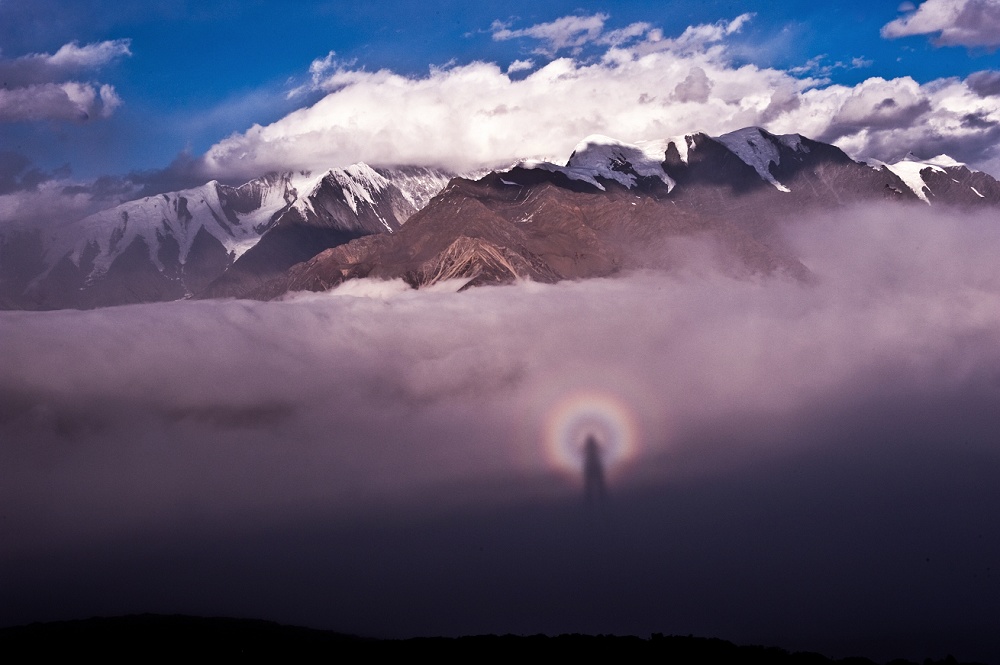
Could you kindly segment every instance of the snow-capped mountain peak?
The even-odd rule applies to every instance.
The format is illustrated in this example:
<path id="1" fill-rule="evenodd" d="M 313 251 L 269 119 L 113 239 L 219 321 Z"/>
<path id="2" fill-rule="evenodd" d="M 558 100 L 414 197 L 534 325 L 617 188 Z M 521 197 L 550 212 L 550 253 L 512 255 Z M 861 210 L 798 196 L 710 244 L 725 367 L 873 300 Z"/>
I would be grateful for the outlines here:
<path id="1" fill-rule="evenodd" d="M 928 159 L 922 159 L 910 152 L 892 164 L 875 159 L 866 160 L 867 164 L 873 168 L 887 170 L 894 174 L 921 200 L 930 205 L 932 197 L 940 197 L 945 190 L 950 190 L 945 196 L 953 199 L 957 197 L 968 197 L 970 192 L 977 199 L 989 199 L 994 202 L 997 196 L 995 180 L 986 174 L 968 168 L 966 164 L 958 161 L 946 154 L 941 154 Z"/>
<path id="2" fill-rule="evenodd" d="M 925 170 L 929 169 L 941 173 L 945 173 L 945 167 L 939 164 L 920 160 L 910 152 L 901 159 L 891 164 L 874 160 L 869 160 L 869 165 L 886 168 L 900 178 L 907 187 L 925 203 L 930 203 L 928 196 L 928 188 L 921 174 Z M 950 161 L 955 162 L 949 158 Z"/>
<path id="3" fill-rule="evenodd" d="M 331 196 L 344 202 L 354 216 L 359 215 L 359 209 L 376 210 L 378 201 L 392 185 L 388 179 L 367 164 L 359 162 L 343 168 L 333 168 L 317 176 L 302 174 L 294 183 L 300 195 L 298 199 L 293 205 L 307 220 L 310 216 L 325 217 L 321 208 L 326 207 L 326 214 L 330 213 L 329 206 L 325 201 Z M 381 225 L 390 233 L 396 228 L 376 213 Z"/>
<path id="4" fill-rule="evenodd" d="M 786 157 L 791 153 L 801 155 L 811 152 L 809 146 L 800 134 L 774 135 L 758 127 L 750 127 L 716 137 L 709 137 L 703 134 L 690 134 L 655 140 L 640 141 L 629 143 L 601 135 L 590 135 L 577 144 L 564 167 L 548 161 L 532 160 L 520 162 L 518 166 L 528 169 L 539 169 L 561 173 L 571 179 L 586 182 L 602 191 L 606 188 L 602 182 L 616 182 L 629 189 L 636 187 L 640 179 L 653 177 L 664 183 L 669 194 L 676 186 L 675 174 L 664 167 L 668 150 L 675 149 L 681 163 L 686 165 L 704 141 L 715 141 L 753 169 L 761 179 L 783 192 L 790 192 L 789 188 L 775 177 L 772 168 L 781 164 L 783 153 Z"/>
<path id="5" fill-rule="evenodd" d="M 755 169 L 759 176 L 782 192 L 791 192 L 788 188 L 777 180 L 770 171 L 771 164 L 778 165 L 781 159 L 778 142 L 795 152 L 808 152 L 808 148 L 802 142 L 802 137 L 797 134 L 783 135 L 779 136 L 773 135 L 758 127 L 750 127 L 728 133 L 715 138 L 744 162 Z"/>
<path id="6" fill-rule="evenodd" d="M 636 185 L 638 177 L 654 177 L 663 182 L 671 190 L 676 184 L 664 171 L 662 165 L 668 142 L 664 140 L 643 141 L 635 144 L 626 143 L 601 135 L 595 134 L 587 137 L 577 145 L 568 160 L 565 168 L 594 178 L 598 177 L 618 182 L 628 188 L 632 188 Z"/>
<path id="7" fill-rule="evenodd" d="M 90 215 L 71 227 L 62 229 L 63 233 L 52 244 L 49 254 L 53 259 L 66 254 L 79 266 L 83 254 L 96 248 L 97 252 L 93 265 L 93 274 L 104 273 L 118 256 L 139 239 L 145 244 L 150 259 L 160 270 L 164 269 L 160 249 L 166 238 L 172 239 L 177 245 L 179 263 L 183 265 L 199 233 L 204 231 L 221 243 L 226 250 L 238 255 L 260 235 L 256 228 L 287 204 L 280 188 L 271 183 L 260 187 L 259 197 L 260 205 L 244 212 L 234 211 L 228 200 L 239 198 L 239 188 L 227 187 L 213 180 L 199 187 L 142 198 Z"/>
<path id="8" fill-rule="evenodd" d="M 344 193 L 345 200 L 350 208 L 356 213 L 360 202 L 365 202 L 374 205 L 374 194 L 385 190 L 389 185 L 389 181 L 365 163 L 357 163 L 341 169 L 331 169 L 326 176 L 338 185 Z"/>
<path id="9" fill-rule="evenodd" d="M 672 143 L 678 152 L 681 163 L 688 164 L 689 150 L 695 146 L 695 139 L 693 135 L 680 135 L 664 140 L 665 152 Z"/>
<path id="10" fill-rule="evenodd" d="M 669 140 L 644 141 L 632 144 L 596 134 L 587 137 L 577 144 L 564 167 L 547 161 L 531 160 L 520 162 L 518 166 L 528 169 L 541 169 L 564 174 L 571 179 L 586 182 L 601 190 L 607 189 L 598 179 L 616 182 L 629 189 L 636 187 L 640 178 L 654 178 L 664 183 L 669 191 L 677 184 L 664 170 L 662 165 Z"/>

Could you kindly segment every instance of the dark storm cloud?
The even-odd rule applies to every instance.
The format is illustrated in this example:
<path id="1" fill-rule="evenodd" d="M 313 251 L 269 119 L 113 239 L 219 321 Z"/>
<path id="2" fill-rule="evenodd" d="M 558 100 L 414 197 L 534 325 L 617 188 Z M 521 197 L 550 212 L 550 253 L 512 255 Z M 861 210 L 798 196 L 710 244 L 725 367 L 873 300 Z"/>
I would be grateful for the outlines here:
<path id="1" fill-rule="evenodd" d="M 0 80 L 5 88 L 20 88 L 63 80 L 84 71 L 104 66 L 118 58 L 131 55 L 129 40 L 114 40 L 80 46 L 75 42 L 64 45 L 54 54 L 35 53 L 15 58 L 0 58 Z"/>
<path id="2" fill-rule="evenodd" d="M 932 108 L 930 100 L 925 99 L 911 100 L 898 100 L 888 97 L 874 100 L 857 97 L 849 100 L 840 110 L 818 140 L 829 142 L 851 135 L 866 129 L 886 130 L 909 127 Z"/>
<path id="3" fill-rule="evenodd" d="M 138 188 L 135 197 L 151 196 L 165 192 L 177 191 L 202 185 L 213 177 L 205 169 L 204 157 L 196 157 L 187 150 L 178 154 L 166 168 L 132 172 L 125 177 Z M 240 180 L 238 176 L 236 184 L 241 184 L 246 180 Z M 219 179 L 226 181 L 224 177 L 215 176 Z"/>
<path id="4" fill-rule="evenodd" d="M 52 171 L 43 171 L 35 167 L 29 159 L 18 153 L 0 152 L 0 195 L 10 194 L 5 205 L 0 206 L 0 224 L 11 224 L 28 227 L 34 225 L 44 227 L 76 221 L 89 214 L 138 198 L 202 185 L 210 178 L 201 171 L 201 160 L 193 157 L 188 153 L 181 153 L 168 167 L 158 170 L 138 171 L 123 175 L 102 175 L 91 181 L 71 181 L 69 165 Z"/>
<path id="5" fill-rule="evenodd" d="M 1000 124 L 1000 121 L 990 119 L 987 114 L 981 113 L 969 113 L 962 117 L 962 126 L 975 129 L 991 129 Z"/>
<path id="6" fill-rule="evenodd" d="M 2 313 L 0 385 L 0 564 L 1 622 L 146 611 L 250 615 L 372 634 L 569 631 L 694 633 L 848 655 L 997 659 L 992 620 L 1000 609 L 1000 542 L 994 524 L 1000 502 L 997 400 L 1000 396 L 1000 231 L 993 218 L 917 206 L 903 212 L 861 208 L 794 224 L 788 240 L 817 278 L 810 285 L 784 279 L 738 280 L 691 268 L 674 275 L 639 273 L 613 279 L 475 289 L 469 292 L 411 291 L 398 283 L 352 282 L 339 294 L 316 294 L 277 303 L 183 302 L 82 312 Z M 577 394 L 608 395 L 626 406 L 638 432 L 635 458 L 608 472 L 609 500 L 597 511 L 584 510 L 581 479 L 554 466 L 547 433 L 554 410 Z"/>
<path id="7" fill-rule="evenodd" d="M 917 7 L 900 7 L 908 13 L 882 26 L 881 33 L 883 37 L 891 39 L 915 35 L 937 35 L 933 39 L 934 46 L 956 46 L 996 48 L 1000 43 L 1000 5 L 993 0 L 925 0 Z"/>
<path id="8" fill-rule="evenodd" d="M 965 81 L 968 87 L 981 97 L 994 96 L 1000 95 L 1000 71 L 990 70 L 984 70 L 969 75 Z"/>
<path id="9" fill-rule="evenodd" d="M 107 202 L 108 206 L 136 198 L 136 185 L 126 177 L 104 175 L 97 178 L 89 184 L 76 184 L 63 186 L 62 195 L 72 196 L 82 194 L 89 195 L 96 201 Z"/>
<path id="10" fill-rule="evenodd" d="M 0 151 L 0 195 L 22 190 L 33 190 L 46 181 L 69 176 L 69 169 L 68 165 L 51 172 L 46 172 L 34 167 L 31 159 L 20 153 L 5 151 Z"/>
<path id="11" fill-rule="evenodd" d="M 112 85 L 67 80 L 82 72 L 102 67 L 119 58 L 131 55 L 129 39 L 122 39 L 82 45 L 72 42 L 64 45 L 54 53 L 33 53 L 13 58 L 0 57 L 0 122 L 30 121 L 48 119 L 84 121 L 94 118 L 110 116 L 122 102 Z"/>
<path id="12" fill-rule="evenodd" d="M 978 114 L 968 114 L 961 119 L 961 126 L 970 131 L 964 136 L 931 133 L 920 137 L 907 145 L 908 151 L 918 155 L 928 157 L 945 154 L 976 169 L 975 164 L 988 163 L 1000 156 L 997 145 L 1000 140 L 1000 123 Z M 874 135 L 868 141 L 867 154 L 882 155 L 888 160 L 894 160 L 900 158 L 899 145 L 891 137 Z"/>

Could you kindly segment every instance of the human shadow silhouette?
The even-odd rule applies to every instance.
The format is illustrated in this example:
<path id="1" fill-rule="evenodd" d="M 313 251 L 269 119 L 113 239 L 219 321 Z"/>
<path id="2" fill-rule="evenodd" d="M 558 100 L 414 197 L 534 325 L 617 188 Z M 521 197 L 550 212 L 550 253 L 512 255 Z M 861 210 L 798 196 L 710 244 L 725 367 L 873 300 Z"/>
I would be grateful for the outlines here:
<path id="1" fill-rule="evenodd" d="M 601 448 L 596 438 L 589 434 L 584 444 L 584 463 L 583 467 L 584 481 L 584 493 L 586 504 L 591 505 L 603 503 L 607 496 L 607 492 L 604 474 L 604 467 Z"/>

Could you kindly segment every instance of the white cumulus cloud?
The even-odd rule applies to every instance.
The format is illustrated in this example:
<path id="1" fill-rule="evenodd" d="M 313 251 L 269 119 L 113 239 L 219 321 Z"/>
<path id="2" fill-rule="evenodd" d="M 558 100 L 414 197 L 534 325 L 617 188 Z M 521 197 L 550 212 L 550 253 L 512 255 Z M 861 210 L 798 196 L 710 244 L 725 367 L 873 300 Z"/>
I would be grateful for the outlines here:
<path id="1" fill-rule="evenodd" d="M 368 71 L 329 55 L 312 63 L 313 89 L 326 90 L 327 96 L 266 126 L 258 125 L 218 142 L 203 156 L 206 173 L 218 176 L 254 176 L 272 169 L 322 169 L 356 162 L 436 165 L 458 170 L 504 165 L 526 157 L 566 158 L 580 139 L 595 132 L 627 141 L 662 138 L 701 130 L 713 136 L 755 124 L 779 133 L 795 132 L 837 144 L 854 157 L 889 159 L 909 151 L 929 155 L 945 153 L 982 170 L 1000 173 L 1000 98 L 983 94 L 982 78 L 944 79 L 920 83 L 908 77 L 890 79 L 874 77 L 854 86 L 834 85 L 799 71 L 740 64 L 730 54 L 730 39 L 752 17 L 743 14 L 734 20 L 689 27 L 676 37 L 664 36 L 658 28 L 647 28 L 629 43 L 604 43 L 601 53 L 542 59 L 529 74 L 512 77 L 511 72 L 527 71 L 527 63 L 518 62 L 506 70 L 496 63 L 480 62 L 431 68 L 425 76 L 405 76 L 389 70 Z M 577 16 L 575 22 L 552 22 L 536 32 L 551 48 L 555 27 L 580 26 Z M 586 36 L 592 48 L 615 31 L 576 30 L 574 40 Z"/>
<path id="2" fill-rule="evenodd" d="M 508 66 L 507 73 L 509 74 L 521 71 L 527 71 L 534 68 L 535 64 L 532 60 L 528 59 L 524 60 L 515 60 Z"/>
<path id="3" fill-rule="evenodd" d="M 934 41 L 938 46 L 958 46 L 995 48 L 1000 45 L 1000 0 L 927 0 L 914 9 L 912 4 L 899 8 L 909 13 L 886 24 L 881 31 L 882 36 L 889 39 L 917 35 L 938 35 Z"/>
<path id="4" fill-rule="evenodd" d="M 0 58 L 0 121 L 25 121 L 49 119 L 82 121 L 97 117 L 108 117 L 122 102 L 112 85 L 72 80 L 79 73 L 104 66 L 119 58 L 131 55 L 129 39 L 121 39 L 88 44 L 81 46 L 75 42 L 64 45 L 53 54 L 35 53 L 13 58 Z"/>

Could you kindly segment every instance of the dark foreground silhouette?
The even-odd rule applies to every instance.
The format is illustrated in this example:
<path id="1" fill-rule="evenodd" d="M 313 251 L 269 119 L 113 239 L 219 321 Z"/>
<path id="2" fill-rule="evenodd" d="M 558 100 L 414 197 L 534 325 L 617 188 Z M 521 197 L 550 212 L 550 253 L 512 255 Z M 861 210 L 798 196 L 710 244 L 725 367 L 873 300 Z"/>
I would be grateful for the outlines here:
<path id="1" fill-rule="evenodd" d="M 258 620 L 144 614 L 129 616 L 34 624 L 0 629 L 0 654 L 8 663 L 13 656 L 37 660 L 46 656 L 63 656 L 145 660 L 167 656 L 288 657 L 329 657 L 349 655 L 419 655 L 478 656 L 546 655 L 629 658 L 644 662 L 671 663 L 762 663 L 818 665 L 824 663 L 863 665 L 876 662 L 860 656 L 835 660 L 817 653 L 787 651 L 774 647 L 736 645 L 720 639 L 654 634 L 650 639 L 628 636 L 570 634 L 557 636 L 484 635 L 454 638 L 417 638 L 401 640 L 379 640 Z M 942 660 L 924 660 L 922 665 L 951 665 L 959 662 L 950 656 Z M 889 665 L 908 665 L 914 661 L 892 660 Z"/>

